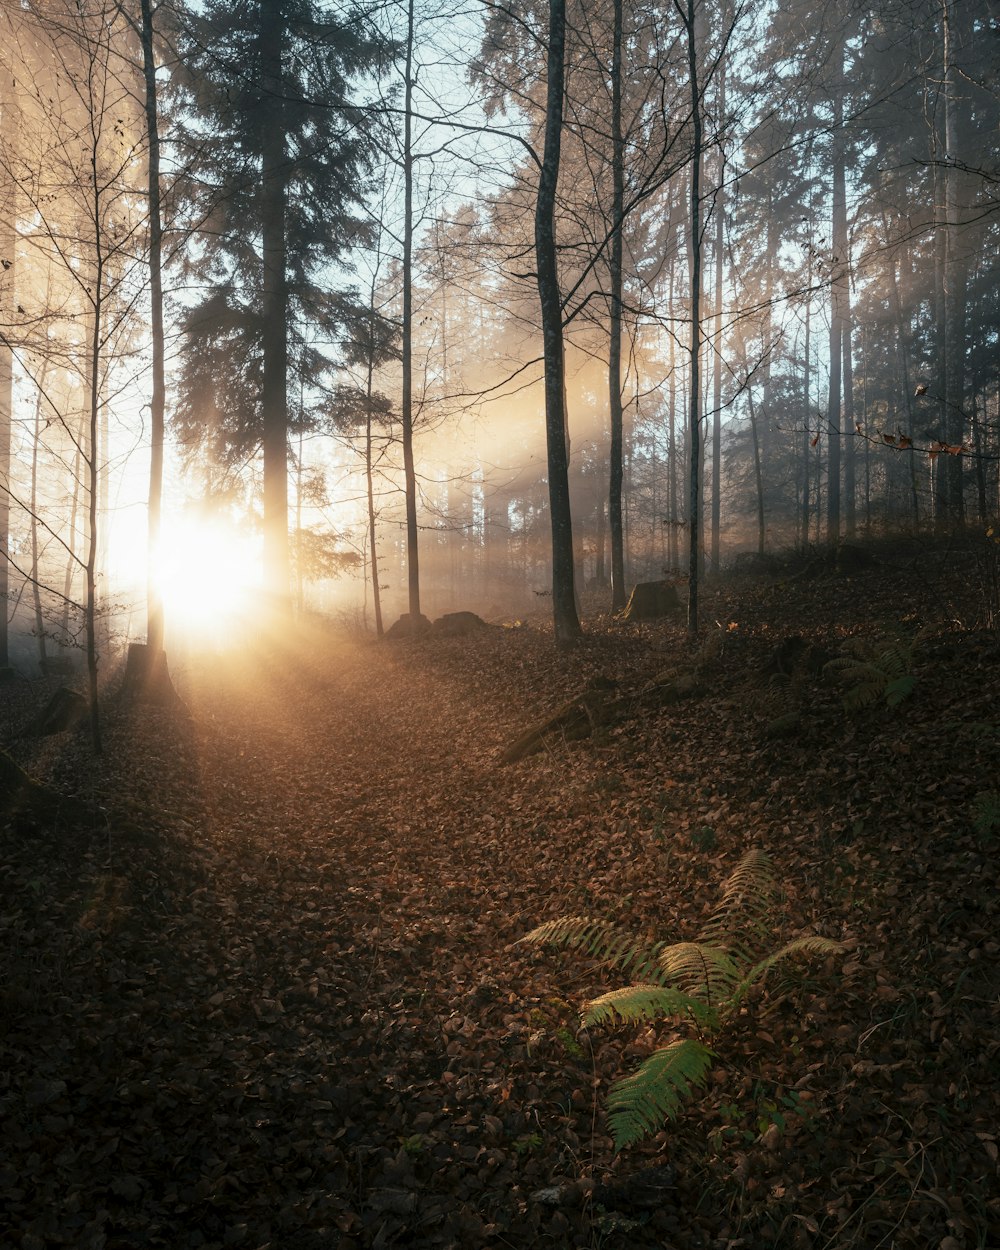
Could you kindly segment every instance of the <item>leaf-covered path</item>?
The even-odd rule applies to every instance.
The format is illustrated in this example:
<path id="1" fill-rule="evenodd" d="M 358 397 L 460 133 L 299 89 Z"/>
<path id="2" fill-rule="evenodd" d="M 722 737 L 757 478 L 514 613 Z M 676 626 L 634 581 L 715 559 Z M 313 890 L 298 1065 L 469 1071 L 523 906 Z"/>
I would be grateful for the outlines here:
<path id="1" fill-rule="evenodd" d="M 789 590 L 718 597 L 718 637 L 693 659 L 678 627 L 594 627 L 581 649 L 559 656 L 542 630 L 497 630 L 475 638 L 350 648 L 327 639 L 176 667 L 191 718 L 121 707 L 110 714 L 108 751 L 95 768 L 83 743 L 64 736 L 42 747 L 11 735 L 19 759 L 57 786 L 97 797 L 110 813 L 108 829 L 70 832 L 9 822 L 0 849 L 4 894 L 2 1243 L 25 1249 L 162 1247 L 601 1246 L 986 1247 L 999 1241 L 995 839 L 973 827 L 976 796 L 997 786 L 996 635 L 941 633 L 917 659 L 917 685 L 903 715 L 878 707 L 846 719 L 836 685 L 816 674 L 796 679 L 793 733 L 780 731 L 791 694 L 768 670 L 790 613 Z M 848 958 L 770 985 L 723 1048 L 713 1084 L 668 1133 L 621 1158 L 613 1156 L 601 1111 L 608 1083 L 651 1049 L 655 1034 L 578 1032 L 579 1001 L 615 979 L 586 961 L 509 945 L 541 919 L 587 911 L 666 936 L 692 933 L 741 850 L 762 844 L 787 876 L 781 938 L 812 930 L 848 941 Z M 699 665 L 695 697 L 660 707 L 637 701 L 633 717 L 503 769 L 498 754 L 526 725 L 602 675 L 626 697 L 641 692 L 656 673 Z M 794 606 L 795 631 L 819 648 L 903 614 L 885 575 L 855 583 L 848 611 L 842 585 L 813 585 Z M 668 1162 L 677 1179 L 650 1204 L 618 1182 Z M 911 633 L 934 608 L 917 597 L 904 626 Z"/>

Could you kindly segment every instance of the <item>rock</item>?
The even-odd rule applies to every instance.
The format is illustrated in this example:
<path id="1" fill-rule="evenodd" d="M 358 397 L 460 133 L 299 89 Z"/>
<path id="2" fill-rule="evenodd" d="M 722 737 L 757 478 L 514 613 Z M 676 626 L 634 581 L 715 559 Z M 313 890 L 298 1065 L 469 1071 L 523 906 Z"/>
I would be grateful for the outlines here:
<path id="1" fill-rule="evenodd" d="M 468 611 L 460 611 L 445 614 L 434 621 L 431 627 L 432 631 L 436 636 L 445 637 L 465 637 L 490 627 L 475 613 Z"/>
<path id="2" fill-rule="evenodd" d="M 637 583 L 633 590 L 628 603 L 621 615 L 621 620 L 650 620 L 660 618 L 680 609 L 681 602 L 675 587 L 671 582 L 665 581 Z"/>
<path id="3" fill-rule="evenodd" d="M 659 1208 L 675 1190 L 677 1182 L 676 1170 L 670 1164 L 662 1166 L 652 1166 L 627 1176 L 596 1187 L 593 1194 L 594 1201 L 608 1209 L 621 1212 L 653 1210 Z"/>

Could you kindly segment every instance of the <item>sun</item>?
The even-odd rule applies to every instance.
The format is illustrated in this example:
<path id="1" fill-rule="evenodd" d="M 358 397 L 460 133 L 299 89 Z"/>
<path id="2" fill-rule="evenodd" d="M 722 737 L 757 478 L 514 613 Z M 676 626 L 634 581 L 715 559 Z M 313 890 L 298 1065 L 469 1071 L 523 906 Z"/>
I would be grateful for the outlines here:
<path id="1" fill-rule="evenodd" d="M 155 565 L 154 580 L 161 596 L 168 634 L 221 638 L 238 626 L 241 619 L 252 610 L 254 598 L 259 594 L 261 578 L 260 542 L 258 536 L 224 519 L 187 516 L 165 524 Z"/>

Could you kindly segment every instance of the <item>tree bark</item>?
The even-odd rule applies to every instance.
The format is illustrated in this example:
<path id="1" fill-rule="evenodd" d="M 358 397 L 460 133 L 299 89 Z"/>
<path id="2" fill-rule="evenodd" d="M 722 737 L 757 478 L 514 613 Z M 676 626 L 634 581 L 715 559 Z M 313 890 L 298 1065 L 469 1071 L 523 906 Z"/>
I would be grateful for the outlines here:
<path id="1" fill-rule="evenodd" d="M 408 578 L 408 610 L 412 621 L 420 619 L 420 597 L 416 481 L 413 446 L 412 369 L 412 256 L 413 234 L 412 69 L 414 26 L 414 0 L 408 0 L 404 77 L 404 141 L 403 154 L 404 200 L 402 273 L 403 316 L 402 321 L 402 385 L 401 408 L 405 495 L 407 572 Z"/>
<path id="2" fill-rule="evenodd" d="M 699 77 L 696 21 L 697 15 L 697 0 L 687 0 L 685 18 L 692 124 L 692 143 L 690 189 L 690 310 L 689 424 L 690 444 L 689 490 L 689 591 L 687 628 L 690 636 L 695 637 L 698 631 L 699 585 L 701 446 L 700 412 L 701 298 L 702 271 L 701 203 L 702 127 L 702 109 Z"/>
<path id="3" fill-rule="evenodd" d="M 161 527 L 164 445 L 165 396 L 162 270 L 162 234 L 157 94 L 155 71 L 153 12 L 151 0 L 141 0 L 141 40 L 143 55 L 148 176 L 148 255 L 150 290 L 151 380 L 151 416 L 147 538 L 147 644 L 154 653 L 162 650 L 164 629 L 163 606 L 157 578 Z"/>
<path id="4" fill-rule="evenodd" d="M 714 206 L 716 217 L 715 250 L 715 312 L 713 382 L 712 449 L 711 571 L 717 576 L 721 571 L 721 449 L 723 281 L 726 200 L 725 185 L 725 152 L 720 142 L 718 155 L 719 173 Z M 726 68 L 724 60 L 719 66 L 718 113 L 720 119 L 724 119 L 726 112 Z"/>
<path id="5" fill-rule="evenodd" d="M 11 343 L 4 337 L 0 344 L 0 667 L 9 667 L 8 599 L 10 590 L 9 544 L 10 510 L 9 480 L 11 468 L 13 376 L 13 352 Z M 8 201 L 0 210 L 0 258 L 4 266 L 0 273 L 0 297 L 4 310 L 3 320 L 9 325 L 13 324 L 11 313 L 15 306 L 16 245 L 17 241 L 13 209 L 14 189 L 12 185 L 7 187 Z M 16 125 L 13 104 L 14 87 L 10 67 L 0 60 L 0 122 L 12 142 Z"/>
<path id="6" fill-rule="evenodd" d="M 291 611 L 288 521 L 288 467 L 287 346 L 286 216 L 288 164 L 284 120 L 283 91 L 285 26 L 281 0 L 261 0 L 260 48 L 263 95 L 261 141 L 262 163 L 261 215 L 262 219 L 262 315 L 263 359 L 262 400 L 264 571 L 266 588 L 276 611 L 283 616 Z"/>
<path id="7" fill-rule="evenodd" d="M 571 644 L 582 634 L 575 604 L 572 525 L 568 480 L 562 311 L 555 243 L 555 198 L 559 171 L 563 106 L 565 47 L 565 0 L 549 0 L 549 33 L 547 55 L 547 94 L 544 151 L 540 170 L 535 213 L 535 241 L 537 280 L 542 322 L 548 483 L 552 548 L 552 587 L 554 631 L 557 645 Z"/>
<path id="8" fill-rule="evenodd" d="M 610 422 L 610 479 L 608 513 L 611 554 L 612 596 L 611 611 L 616 612 L 624 608 L 626 601 L 622 509 L 623 457 L 623 419 L 621 361 L 622 333 L 624 174 L 624 144 L 622 132 L 622 88 L 623 0 L 614 0 L 612 75 L 612 231 L 609 269 L 610 283 L 609 402 Z"/>
<path id="9" fill-rule="evenodd" d="M 960 6 L 953 0 L 941 0 L 944 60 L 945 152 L 947 164 L 944 176 L 945 213 L 944 279 L 944 439 L 950 446 L 963 444 L 965 432 L 966 319 L 968 278 L 968 256 L 962 236 L 962 189 L 964 180 L 959 167 L 964 156 L 965 141 L 970 125 L 968 88 L 956 70 L 955 62 L 963 43 Z M 943 493 L 948 519 L 957 525 L 964 521 L 964 464 L 962 455 L 948 455 L 943 471 L 945 479 Z"/>
<path id="10" fill-rule="evenodd" d="M 832 218 L 832 255 L 831 310 L 829 344 L 829 359 L 828 432 L 827 541 L 833 544 L 839 543 L 841 527 L 841 448 L 842 426 L 841 417 L 843 366 L 844 292 L 847 279 L 846 193 L 843 121 L 843 40 L 834 51 L 833 124 L 831 139 Z"/>

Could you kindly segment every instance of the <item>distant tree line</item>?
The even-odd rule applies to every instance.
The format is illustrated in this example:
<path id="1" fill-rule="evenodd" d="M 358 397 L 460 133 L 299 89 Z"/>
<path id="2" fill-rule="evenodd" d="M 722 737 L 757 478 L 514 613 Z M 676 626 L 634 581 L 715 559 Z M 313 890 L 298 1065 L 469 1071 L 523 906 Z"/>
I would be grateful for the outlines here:
<path id="1" fill-rule="evenodd" d="M 147 461 L 150 536 L 159 529 L 165 458 L 183 470 L 190 494 L 261 529 L 268 600 L 279 614 L 305 607 L 333 577 L 353 569 L 381 632 L 385 591 L 417 627 L 425 604 L 506 612 L 550 595 L 557 639 L 579 634 L 578 593 L 589 585 L 618 610 L 635 578 L 675 571 L 691 581 L 691 630 L 697 630 L 697 581 L 735 551 L 829 543 L 882 531 L 988 523 L 997 516 L 1000 431 L 997 256 L 1000 221 L 1000 69 L 989 4 L 950 0 L 852 5 L 685 0 L 658 7 L 631 0 L 567 0 L 444 11 L 421 0 L 333 9 L 316 0 L 154 5 L 151 0 L 12 0 L 0 6 L 0 591 L 0 665 L 9 664 L 11 621 L 45 661 L 61 646 L 84 651 L 94 693 L 115 597 L 111 561 L 124 482 Z M 150 591 L 147 633 L 160 646 L 163 612 Z"/>

